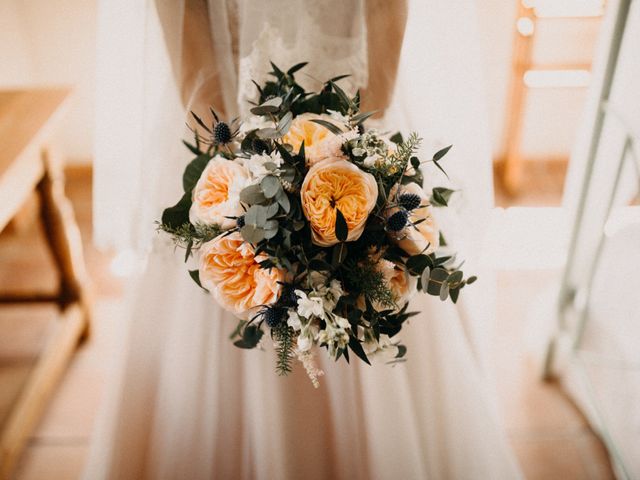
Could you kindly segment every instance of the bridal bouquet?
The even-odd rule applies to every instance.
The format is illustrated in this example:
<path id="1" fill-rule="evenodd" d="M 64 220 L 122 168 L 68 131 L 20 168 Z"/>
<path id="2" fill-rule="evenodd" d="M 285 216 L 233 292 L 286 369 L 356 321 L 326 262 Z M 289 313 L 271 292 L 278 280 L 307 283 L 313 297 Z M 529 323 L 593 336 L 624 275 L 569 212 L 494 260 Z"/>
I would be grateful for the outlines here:
<path id="1" fill-rule="evenodd" d="M 182 178 L 184 194 L 177 204 L 164 210 L 159 228 L 173 236 L 176 244 L 186 249 L 185 261 L 194 256 L 198 266 L 188 274 L 222 306 L 241 320 L 231 337 L 238 348 L 258 347 L 267 331 L 277 351 L 277 372 L 283 375 L 291 371 L 293 359 L 300 360 L 316 387 L 321 373 L 313 359 L 315 347 L 325 348 L 330 358 L 349 360 L 351 352 L 368 364 L 374 356 L 390 362 L 402 361 L 407 349 L 394 339 L 407 320 L 418 312 L 407 312 L 408 301 L 417 290 L 456 303 L 460 290 L 475 280 L 475 276 L 465 279 L 451 256 L 437 256 L 443 239 L 433 219 L 432 208 L 445 207 L 454 191 L 440 186 L 425 192 L 420 160 L 416 155 L 421 139 L 414 132 L 406 138 L 369 129 L 365 123 L 372 113 L 360 112 L 360 96 L 349 97 L 336 83 L 345 76 L 329 79 L 319 92 L 306 92 L 295 80 L 294 74 L 306 65 L 302 63 L 284 71 L 272 64 L 272 80 L 256 86 L 258 99 L 247 118 L 226 123 L 212 109 L 210 120 L 193 114 L 195 141 L 184 143 L 196 157 L 187 165 Z M 451 147 L 443 148 L 428 160 L 444 174 L 440 161 Z"/>

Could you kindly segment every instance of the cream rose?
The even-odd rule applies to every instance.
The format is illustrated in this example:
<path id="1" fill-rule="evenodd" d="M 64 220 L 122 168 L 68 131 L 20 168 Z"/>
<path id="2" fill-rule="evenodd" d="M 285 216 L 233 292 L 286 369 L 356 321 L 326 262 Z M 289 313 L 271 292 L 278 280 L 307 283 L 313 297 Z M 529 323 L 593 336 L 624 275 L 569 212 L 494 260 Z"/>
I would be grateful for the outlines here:
<path id="1" fill-rule="evenodd" d="M 222 157 L 214 157 L 206 166 L 193 191 L 192 204 L 189 215 L 191 223 L 217 224 L 224 229 L 230 229 L 236 225 L 236 221 L 227 217 L 240 216 L 243 212 L 239 199 L 240 192 L 249 182 L 251 178 L 249 171 L 243 166 L 233 161 L 228 160 Z"/>
<path id="2" fill-rule="evenodd" d="M 294 151 L 298 151 L 303 141 L 305 145 L 305 155 L 309 166 L 329 158 L 346 158 L 341 149 L 342 145 L 347 141 L 358 135 L 348 131 L 341 135 L 336 135 L 325 127 L 312 121 L 315 119 L 320 119 L 337 125 L 338 122 L 333 118 L 327 115 L 321 115 L 307 113 L 296 116 L 293 120 L 289 130 L 283 138 L 283 142 L 292 145 Z"/>
<path id="3" fill-rule="evenodd" d="M 410 212 L 409 219 L 413 224 L 423 219 L 425 220 L 414 226 L 409 225 L 403 230 L 402 234 L 398 240 L 398 245 L 410 255 L 415 255 L 421 253 L 429 254 L 434 252 L 439 246 L 439 232 L 434 220 L 431 206 L 429 203 L 429 198 L 421 187 L 416 183 L 412 182 L 402 187 L 401 193 L 409 193 L 418 195 L 421 200 L 421 204 L 426 206 L 415 209 Z"/>
<path id="4" fill-rule="evenodd" d="M 213 296 L 222 307 L 240 317 L 246 318 L 251 310 L 262 305 L 269 305 L 277 300 L 281 290 L 281 283 L 285 276 L 284 271 L 276 268 L 266 269 L 260 267 L 259 262 L 267 258 L 263 255 L 255 256 L 254 250 L 250 244 L 246 243 L 237 231 L 227 236 L 221 235 L 206 243 L 201 248 L 199 266 L 200 281 L 203 287 L 209 290 Z"/>
<path id="5" fill-rule="evenodd" d="M 398 308 L 402 307 L 410 300 L 411 296 L 415 293 L 417 285 L 417 278 L 410 275 L 406 269 L 397 266 L 393 262 L 383 259 L 378 263 L 378 267 L 383 274 L 385 281 L 392 293 L 396 304 Z"/>
<path id="6" fill-rule="evenodd" d="M 344 216 L 348 227 L 348 234 L 347 241 L 353 241 L 358 239 L 364 229 L 368 216 L 375 206 L 378 194 L 378 187 L 375 179 L 372 175 L 361 170 L 353 164 L 347 161 L 339 159 L 321 161 L 312 166 L 307 173 L 302 185 L 300 194 L 303 211 L 311 226 L 314 244 L 322 246 L 330 246 L 339 242 L 335 235 L 336 209 L 340 210 Z"/>

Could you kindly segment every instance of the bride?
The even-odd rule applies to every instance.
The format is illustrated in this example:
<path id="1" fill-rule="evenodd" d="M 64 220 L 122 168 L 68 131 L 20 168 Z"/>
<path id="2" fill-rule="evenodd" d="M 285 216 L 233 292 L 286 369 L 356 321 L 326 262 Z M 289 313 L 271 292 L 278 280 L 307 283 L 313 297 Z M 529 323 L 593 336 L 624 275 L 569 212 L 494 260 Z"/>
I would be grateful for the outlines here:
<path id="1" fill-rule="evenodd" d="M 484 365 L 482 331 L 490 331 L 491 303 L 483 300 L 492 291 L 488 274 L 458 306 L 421 296 L 411 306 L 420 312 L 403 331 L 410 359 L 397 366 L 335 363 L 321 358 L 322 387 L 315 391 L 301 367 L 285 379 L 274 375 L 271 351 L 236 349 L 228 339 L 236 321 L 193 286 L 178 255 L 161 237 L 155 237 L 145 270 L 130 290 L 132 304 L 122 352 L 94 438 L 85 479 L 183 479 L 238 478 L 291 479 L 302 478 L 401 479 L 512 479 L 521 477 L 499 422 Z M 97 217 L 103 244 L 127 230 L 139 247 L 146 245 L 161 207 L 179 196 L 179 176 L 184 166 L 184 152 L 177 149 L 188 109 L 205 114 L 210 104 L 230 118 L 246 113 L 255 91 L 251 80 L 264 81 L 271 60 L 282 68 L 307 60 L 311 62 L 298 79 L 307 88 L 316 90 L 321 81 L 345 73 L 353 74 L 340 84 L 351 93 L 363 89 L 363 110 L 378 110 L 382 127 L 387 123 L 425 135 L 427 153 L 447 141 L 456 145 L 447 166 L 456 187 L 461 189 L 458 219 L 442 219 L 459 249 L 479 243 L 484 215 L 491 203 L 490 164 L 482 101 L 474 9 L 463 0 L 424 0 L 408 6 L 404 1 L 350 0 L 208 0 L 156 1 L 146 11 L 142 160 L 125 159 L 132 172 L 138 172 L 138 183 L 126 210 L 140 204 L 131 215 L 130 230 L 109 228 L 112 218 Z M 113 179 L 106 175 L 114 160 L 97 155 L 97 201 L 117 209 Z M 468 266 L 477 256 L 477 249 L 467 248 Z"/>

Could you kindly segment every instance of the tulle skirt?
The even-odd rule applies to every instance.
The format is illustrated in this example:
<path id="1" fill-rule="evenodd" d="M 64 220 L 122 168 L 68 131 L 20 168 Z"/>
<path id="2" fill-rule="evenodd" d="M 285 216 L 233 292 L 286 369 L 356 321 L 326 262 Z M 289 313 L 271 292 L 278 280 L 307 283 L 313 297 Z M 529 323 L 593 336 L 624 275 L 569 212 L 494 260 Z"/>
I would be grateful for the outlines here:
<path id="1" fill-rule="evenodd" d="M 411 309 L 420 311 L 400 333 L 408 348 L 407 363 L 392 365 L 379 363 L 369 366 L 354 358 L 349 365 L 327 359 L 324 350 L 317 353 L 318 366 L 326 372 L 315 390 L 300 363 L 287 378 L 275 375 L 275 354 L 267 338 L 264 349 L 240 350 L 228 339 L 237 321 L 194 285 L 179 260 L 160 254 L 152 255 L 146 270 L 131 293 L 131 318 L 122 337 L 122 350 L 96 430 L 84 478 L 91 479 L 342 479 L 515 479 L 521 476 L 499 421 L 495 400 L 474 358 L 456 306 L 425 295 L 416 296 Z"/>

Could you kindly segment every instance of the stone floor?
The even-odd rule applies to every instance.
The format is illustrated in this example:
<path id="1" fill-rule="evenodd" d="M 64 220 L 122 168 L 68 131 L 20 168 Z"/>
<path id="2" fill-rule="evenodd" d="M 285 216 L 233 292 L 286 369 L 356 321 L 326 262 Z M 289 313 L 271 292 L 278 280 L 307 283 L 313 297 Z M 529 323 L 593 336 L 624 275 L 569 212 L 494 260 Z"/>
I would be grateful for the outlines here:
<path id="1" fill-rule="evenodd" d="M 613 478 L 606 452 L 577 409 L 555 384 L 539 381 L 539 369 L 531 355 L 529 309 L 536 296 L 556 280 L 558 271 L 542 271 L 504 271 L 498 273 L 498 301 L 497 334 L 491 352 L 506 427 L 527 479 L 555 480 L 587 479 L 594 480 Z M 78 352 L 38 427 L 32 436 L 15 474 L 15 480 L 78 479 L 86 458 L 90 435 L 101 401 L 106 373 L 117 338 L 113 338 L 117 322 L 122 321 L 121 308 L 118 301 L 122 293 L 120 282 L 111 275 L 109 268 L 110 256 L 96 251 L 91 244 L 91 195 L 90 178 L 85 172 L 69 176 L 68 192 L 74 203 L 85 241 L 88 267 L 98 290 L 98 302 L 94 333 L 90 341 Z M 45 307 L 5 307 L 0 310 L 0 419 L 18 390 L 21 381 L 46 337 L 46 327 L 52 320 L 52 312 Z M 38 230 L 28 226 L 3 233 L 0 237 L 0 288 L 5 291 L 36 285 L 44 289 L 54 287 L 55 278 Z"/>

